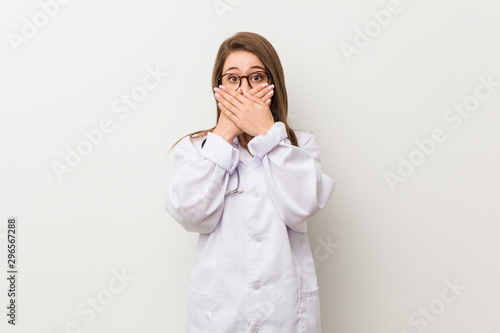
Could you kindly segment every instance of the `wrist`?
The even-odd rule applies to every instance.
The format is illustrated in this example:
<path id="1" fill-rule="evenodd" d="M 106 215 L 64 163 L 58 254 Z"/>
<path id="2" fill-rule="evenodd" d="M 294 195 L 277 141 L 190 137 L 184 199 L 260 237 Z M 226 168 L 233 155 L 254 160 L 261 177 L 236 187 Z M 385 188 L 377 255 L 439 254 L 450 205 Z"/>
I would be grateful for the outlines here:
<path id="1" fill-rule="evenodd" d="M 267 134 L 271 128 L 274 124 L 274 122 L 271 123 L 267 125 L 269 126 L 267 126 L 263 127 L 257 134 L 256 136 L 263 135 L 263 136 L 267 135 Z"/>
<path id="2" fill-rule="evenodd" d="M 216 127 L 213 132 L 213 134 L 215 134 L 221 137 L 227 142 L 231 145 L 235 137 L 235 135 L 229 132 L 221 130 L 220 128 Z"/>

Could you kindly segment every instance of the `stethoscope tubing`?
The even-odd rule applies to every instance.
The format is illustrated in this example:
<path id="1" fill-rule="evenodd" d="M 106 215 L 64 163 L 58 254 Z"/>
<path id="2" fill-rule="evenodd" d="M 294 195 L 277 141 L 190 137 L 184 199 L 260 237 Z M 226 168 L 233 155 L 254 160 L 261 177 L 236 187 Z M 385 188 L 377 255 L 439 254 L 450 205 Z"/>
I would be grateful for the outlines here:
<path id="1" fill-rule="evenodd" d="M 225 192 L 225 196 L 230 195 L 241 193 L 244 191 L 243 188 L 240 187 L 240 176 L 238 167 L 236 167 L 237 177 L 237 186 L 232 190 L 226 190 Z M 201 147 L 203 148 L 206 141 L 206 138 L 205 138 L 202 143 Z M 228 183 L 229 185 L 229 182 Z"/>
<path id="2" fill-rule="evenodd" d="M 241 193 L 244 191 L 243 188 L 240 187 L 240 180 L 239 169 L 237 166 L 236 170 L 237 176 L 237 186 L 232 190 L 226 190 L 225 193 L 226 196 L 229 195 Z"/>

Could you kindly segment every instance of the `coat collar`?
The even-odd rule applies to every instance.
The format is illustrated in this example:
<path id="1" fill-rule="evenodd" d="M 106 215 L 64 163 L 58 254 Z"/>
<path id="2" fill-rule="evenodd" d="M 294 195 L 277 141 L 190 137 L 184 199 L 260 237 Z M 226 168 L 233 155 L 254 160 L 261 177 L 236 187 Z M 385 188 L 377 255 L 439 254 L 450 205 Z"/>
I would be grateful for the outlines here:
<path id="1" fill-rule="evenodd" d="M 256 168 L 262 165 L 262 159 L 260 158 L 252 157 L 248 151 L 240 145 L 238 138 L 239 137 L 235 137 L 232 144 L 236 149 L 239 149 L 239 160 L 242 164 L 246 166 L 245 174 Z"/>

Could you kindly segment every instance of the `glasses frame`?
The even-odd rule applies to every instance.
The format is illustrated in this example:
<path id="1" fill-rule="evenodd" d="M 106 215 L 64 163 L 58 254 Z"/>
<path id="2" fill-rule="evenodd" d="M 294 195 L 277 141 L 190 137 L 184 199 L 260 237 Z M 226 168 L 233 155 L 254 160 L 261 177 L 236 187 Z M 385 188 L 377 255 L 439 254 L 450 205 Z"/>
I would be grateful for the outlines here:
<path id="1" fill-rule="evenodd" d="M 241 76 L 238 75 L 230 72 L 223 75 L 217 79 L 218 81 L 218 85 L 220 86 L 222 82 L 222 78 L 227 75 L 231 74 L 239 77 L 239 84 L 237 88 L 234 90 L 238 90 L 240 88 L 242 81 L 243 78 L 246 78 L 248 85 L 252 88 L 250 81 L 247 79 L 251 76 L 256 73 L 262 73 L 266 74 L 268 78 L 268 82 L 269 82 L 272 76 L 268 73 L 260 70 L 261 71 L 255 71 L 247 75 Z"/>

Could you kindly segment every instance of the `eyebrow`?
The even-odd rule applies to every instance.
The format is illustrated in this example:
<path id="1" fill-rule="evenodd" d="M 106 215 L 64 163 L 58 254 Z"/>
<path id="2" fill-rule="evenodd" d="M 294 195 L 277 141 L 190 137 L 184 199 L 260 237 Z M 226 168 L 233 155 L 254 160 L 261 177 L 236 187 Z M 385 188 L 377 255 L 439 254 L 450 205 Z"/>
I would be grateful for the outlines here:
<path id="1" fill-rule="evenodd" d="M 264 68 L 260 66 L 256 65 L 256 66 L 249 67 L 252 69 L 255 68 L 260 69 L 264 71 L 265 71 L 265 68 Z M 239 68 L 237 67 L 232 67 L 228 68 L 225 72 L 226 73 L 230 70 L 234 69 L 239 70 Z"/>

